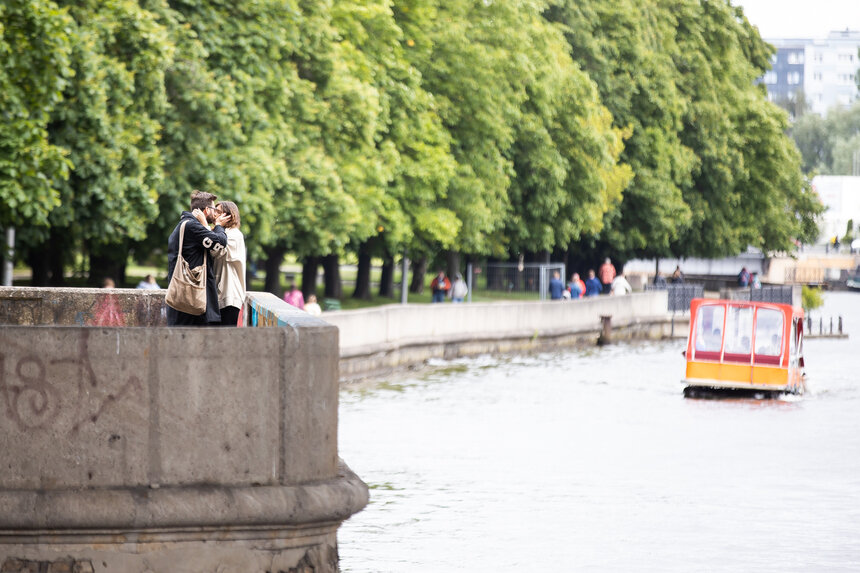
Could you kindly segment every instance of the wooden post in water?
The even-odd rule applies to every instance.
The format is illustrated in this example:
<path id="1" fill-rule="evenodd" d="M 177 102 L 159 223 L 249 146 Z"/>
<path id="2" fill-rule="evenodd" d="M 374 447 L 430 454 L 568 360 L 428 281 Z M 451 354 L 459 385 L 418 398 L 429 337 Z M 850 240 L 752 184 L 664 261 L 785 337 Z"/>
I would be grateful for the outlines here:
<path id="1" fill-rule="evenodd" d="M 603 345 L 611 343 L 611 315 L 601 315 L 600 317 L 602 325 L 602 331 L 597 341 L 598 345 Z"/>

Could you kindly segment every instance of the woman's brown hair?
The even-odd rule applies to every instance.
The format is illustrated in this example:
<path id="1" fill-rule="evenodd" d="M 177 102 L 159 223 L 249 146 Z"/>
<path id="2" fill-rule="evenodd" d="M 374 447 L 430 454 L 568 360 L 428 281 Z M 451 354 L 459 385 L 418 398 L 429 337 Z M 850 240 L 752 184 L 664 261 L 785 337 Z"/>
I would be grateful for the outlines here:
<path id="1" fill-rule="evenodd" d="M 240 217 L 238 208 L 236 204 L 230 201 L 220 201 L 217 206 L 222 212 L 230 215 L 231 219 L 228 228 L 239 228 L 240 224 Z"/>

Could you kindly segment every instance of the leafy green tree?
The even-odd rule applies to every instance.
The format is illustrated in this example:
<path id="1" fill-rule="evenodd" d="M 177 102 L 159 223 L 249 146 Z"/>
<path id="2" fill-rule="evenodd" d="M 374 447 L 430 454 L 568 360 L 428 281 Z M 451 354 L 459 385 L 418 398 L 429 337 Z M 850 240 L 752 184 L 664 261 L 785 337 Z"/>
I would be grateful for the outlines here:
<path id="1" fill-rule="evenodd" d="M 678 254 L 719 257 L 740 252 L 750 245 L 767 250 L 791 250 L 794 238 L 806 241 L 814 237 L 815 217 L 823 209 L 801 174 L 799 153 L 783 133 L 788 128 L 786 113 L 766 101 L 764 91 L 753 83 L 768 67 L 769 49 L 738 8 L 725 1 L 669 0 L 665 3 L 676 21 L 678 50 L 674 60 L 680 72 L 678 87 L 689 101 L 683 120 L 682 142 L 696 153 L 699 163 L 693 173 L 693 185 L 685 189 L 684 196 L 693 216 L 673 247 Z"/>
<path id="2" fill-rule="evenodd" d="M 805 173 L 818 172 L 822 173 L 829 172 L 833 160 L 832 156 L 833 150 L 827 127 L 823 118 L 816 114 L 805 114 L 793 123 L 790 130 L 792 137 L 802 156 L 802 167 Z"/>
<path id="3" fill-rule="evenodd" d="M 154 116 L 160 113 L 165 103 L 164 71 L 170 60 L 172 49 L 164 27 L 155 16 L 131 0 L 63 2 L 71 19 L 66 27 L 71 38 L 69 64 L 75 73 L 63 90 L 64 103 L 51 112 L 48 132 L 51 143 L 67 150 L 72 167 L 67 179 L 53 178 L 52 183 L 60 198 L 60 205 L 50 213 L 50 239 L 31 249 L 31 260 L 53 261 L 53 284 L 62 283 L 63 266 L 73 248 L 85 246 L 90 255 L 90 280 L 94 285 L 104 274 L 123 279 L 127 239 L 139 239 L 144 236 L 147 222 L 157 215 L 156 189 L 161 177 L 161 158 L 157 147 L 160 125 Z M 35 243 L 41 237 L 29 236 Z"/>
<path id="4" fill-rule="evenodd" d="M 70 28 L 73 22 L 66 12 L 50 0 L 9 0 L 0 4 L 0 130 L 0 228 L 23 227 L 43 236 L 47 233 L 48 215 L 61 204 L 57 184 L 69 175 L 68 151 L 50 139 L 48 128 L 52 113 L 62 104 L 63 92 L 72 76 Z"/>
<path id="5" fill-rule="evenodd" d="M 345 182 L 353 184 L 357 197 L 363 191 L 357 182 L 362 181 L 361 155 L 356 155 L 354 141 L 372 142 L 370 125 L 375 114 L 374 94 L 352 76 L 337 44 L 337 34 L 331 24 L 331 2 L 300 1 L 241 4 L 226 1 L 171 3 L 202 43 L 210 70 L 217 79 L 231 82 L 243 144 L 232 152 L 247 195 L 226 188 L 224 196 L 234 197 L 255 225 L 250 243 L 258 245 L 267 255 L 267 290 L 278 292 L 278 268 L 288 250 L 300 256 L 326 255 L 343 247 L 361 219 L 357 198 L 346 191 Z"/>
<path id="6" fill-rule="evenodd" d="M 450 138 L 437 113 L 433 97 L 421 85 L 421 75 L 409 61 L 406 52 L 411 46 L 395 20 L 390 1 L 382 0 L 375 2 L 340 1 L 335 5 L 333 22 L 343 40 L 341 44 L 344 50 L 349 50 L 356 69 L 354 73 L 373 86 L 378 94 L 379 108 L 373 152 L 381 174 L 379 193 L 363 208 L 364 220 L 371 226 L 358 228 L 352 242 L 358 245 L 359 266 L 354 297 L 369 298 L 369 262 L 372 255 L 383 257 L 391 268 L 393 254 L 410 247 L 433 244 L 450 245 L 456 236 L 460 223 L 455 213 L 444 204 L 448 184 L 456 165 L 450 153 Z"/>
<path id="7" fill-rule="evenodd" d="M 605 213 L 619 204 L 622 192 L 630 180 L 632 173 L 629 166 L 616 164 L 629 130 L 612 127 L 612 116 L 600 102 L 597 90 L 587 75 L 574 64 L 568 53 L 568 46 L 558 28 L 550 24 L 537 9 L 521 9 L 513 42 L 521 55 L 520 59 L 529 63 L 522 71 L 525 97 L 520 109 L 521 117 L 515 127 L 515 140 L 508 154 L 513 160 L 515 177 L 511 181 L 509 197 L 512 206 L 505 230 L 512 252 L 548 251 L 577 239 L 584 233 L 595 234 L 602 228 Z"/>
<path id="8" fill-rule="evenodd" d="M 860 101 L 855 101 L 852 105 L 846 108 L 835 107 L 830 110 L 825 118 L 812 113 L 801 117 L 792 125 L 791 134 L 803 158 L 803 167 L 805 172 L 826 175 L 852 175 L 855 171 L 855 155 L 860 149 Z"/>
<path id="9" fill-rule="evenodd" d="M 696 161 L 692 151 L 681 142 L 682 115 L 688 104 L 676 86 L 679 73 L 672 58 L 679 51 L 675 41 L 675 30 L 667 6 L 653 0 L 605 2 L 597 0 L 565 0 L 552 5 L 546 17 L 562 25 L 573 57 L 597 84 L 603 104 L 609 108 L 616 128 L 630 131 L 619 160 L 633 170 L 633 179 L 624 191 L 623 201 L 610 210 L 597 240 L 612 247 L 613 254 L 625 256 L 669 255 L 669 247 L 681 227 L 690 221 L 690 210 L 683 198 L 682 189 L 690 184 L 690 173 Z M 596 235 L 599 228 L 591 227 L 591 236 Z"/>

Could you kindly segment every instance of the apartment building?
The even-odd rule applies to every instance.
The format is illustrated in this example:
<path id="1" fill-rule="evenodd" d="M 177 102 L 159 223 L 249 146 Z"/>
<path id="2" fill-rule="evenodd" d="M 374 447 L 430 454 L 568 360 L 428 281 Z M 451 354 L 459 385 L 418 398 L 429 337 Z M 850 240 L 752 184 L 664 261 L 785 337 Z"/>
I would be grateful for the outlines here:
<path id="1" fill-rule="evenodd" d="M 845 30 L 831 32 L 826 39 L 765 39 L 778 49 L 772 58 L 772 69 L 763 76 L 762 82 L 766 85 L 770 99 L 774 101 L 795 100 L 802 90 L 806 102 L 814 113 L 825 115 L 828 109 L 834 106 L 847 106 L 860 97 L 857 82 L 860 65 L 858 54 L 860 47 L 860 31 Z"/>

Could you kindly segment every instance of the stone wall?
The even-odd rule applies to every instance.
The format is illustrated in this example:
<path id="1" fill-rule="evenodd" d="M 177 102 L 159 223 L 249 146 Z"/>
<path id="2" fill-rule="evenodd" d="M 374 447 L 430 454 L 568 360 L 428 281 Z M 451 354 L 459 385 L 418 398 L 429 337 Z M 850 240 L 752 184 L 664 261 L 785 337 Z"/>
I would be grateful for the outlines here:
<path id="1" fill-rule="evenodd" d="M 337 457 L 338 329 L 261 292 L 248 296 L 257 309 L 278 316 L 272 328 L 160 328 L 160 292 L 88 289 L 84 292 L 59 293 L 49 289 L 2 289 L 0 299 L 6 302 L 4 318 L 38 326 L 0 325 L 0 543 L 0 571 L 60 570 L 91 565 L 94 571 L 150 572 L 194 572 L 335 571 L 337 567 L 336 529 L 342 521 L 366 505 L 368 489 Z M 147 327 L 79 326 L 99 319 L 99 304 L 116 304 L 109 314 L 121 324 Z M 11 300 L 24 303 L 27 311 L 15 312 Z"/>
<path id="2" fill-rule="evenodd" d="M 325 320 L 339 328 L 341 361 L 340 370 L 342 380 L 378 375 L 435 358 L 453 358 L 478 354 L 532 351 L 579 344 L 595 344 L 603 329 L 603 317 L 609 317 L 614 338 L 660 338 L 672 334 L 672 317 L 667 313 L 667 291 L 653 291 L 625 296 L 605 296 L 585 298 L 573 301 L 547 301 L 414 305 L 389 305 L 353 311 L 324 312 Z M 674 335 L 686 335 L 685 330 Z"/>
<path id="3" fill-rule="evenodd" d="M 165 290 L 73 288 L 5 287 L 0 287 L 0 325 L 65 325 L 88 326 L 166 326 L 166 308 L 164 304 Z"/>

